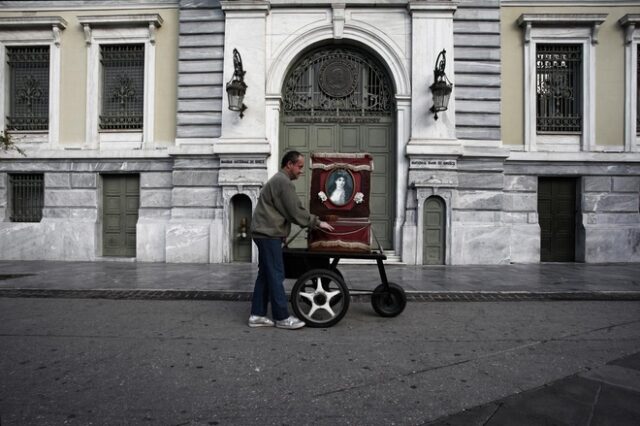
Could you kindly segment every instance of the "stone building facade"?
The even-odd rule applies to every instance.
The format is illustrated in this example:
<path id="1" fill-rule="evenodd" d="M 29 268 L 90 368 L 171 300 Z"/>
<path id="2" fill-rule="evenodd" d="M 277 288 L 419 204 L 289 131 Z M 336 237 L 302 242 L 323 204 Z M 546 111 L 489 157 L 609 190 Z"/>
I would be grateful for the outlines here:
<path id="1" fill-rule="evenodd" d="M 638 54 L 640 5 L 636 1 L 406 0 L 287 1 L 283 0 L 179 0 L 100 1 L 0 1 L 0 82 L 0 126 L 26 153 L 0 152 L 0 259 L 95 260 L 124 257 L 146 262 L 220 263 L 257 260 L 246 230 L 262 184 L 278 169 L 280 154 L 291 147 L 306 153 L 317 151 L 372 152 L 375 164 L 371 202 L 375 231 L 391 258 L 409 264 L 490 264 L 550 261 L 640 262 L 640 145 L 637 141 Z M 16 125 L 16 111 L 33 110 L 21 85 L 10 80 L 22 72 L 12 59 L 34 47 L 48 57 L 45 128 Z M 454 86 L 447 110 L 434 115 L 431 87 L 438 54 L 446 50 L 445 73 Z M 234 75 L 233 49 L 240 53 L 247 87 L 243 116 L 230 110 L 225 87 Z M 116 70 L 114 84 L 109 79 L 109 52 L 122 46 L 130 57 L 139 49 L 136 85 Z M 332 82 L 346 91 L 331 92 L 324 80 L 327 68 L 341 66 L 342 80 Z M 136 124 L 112 128 L 104 124 L 109 107 L 122 115 Z M 125 98 L 139 101 L 137 113 L 124 112 Z M 309 181 L 297 181 L 300 196 L 308 196 Z M 19 208 L 28 208 L 35 216 L 21 218 Z"/>

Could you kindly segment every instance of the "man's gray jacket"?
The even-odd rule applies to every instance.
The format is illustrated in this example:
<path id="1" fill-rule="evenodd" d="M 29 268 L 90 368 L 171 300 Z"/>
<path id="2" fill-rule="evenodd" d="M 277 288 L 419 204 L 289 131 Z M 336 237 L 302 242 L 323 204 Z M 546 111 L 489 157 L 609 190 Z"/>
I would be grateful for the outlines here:
<path id="1" fill-rule="evenodd" d="M 304 207 L 295 190 L 295 186 L 289 177 L 284 171 L 280 170 L 265 185 L 262 189 L 252 219 L 251 228 L 253 238 L 285 238 L 289 235 L 292 222 L 302 227 L 316 227 L 320 219 L 315 215 L 310 214 Z"/>

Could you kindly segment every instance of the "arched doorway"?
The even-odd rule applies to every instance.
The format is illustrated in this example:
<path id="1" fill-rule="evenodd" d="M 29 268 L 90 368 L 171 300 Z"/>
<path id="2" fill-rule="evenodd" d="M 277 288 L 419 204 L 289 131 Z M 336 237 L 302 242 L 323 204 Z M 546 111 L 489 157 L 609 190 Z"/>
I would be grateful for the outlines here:
<path id="1" fill-rule="evenodd" d="M 287 75 L 282 92 L 282 106 L 280 140 L 280 154 L 292 149 L 298 150 L 307 156 L 312 152 L 370 152 L 374 160 L 370 201 L 372 229 L 385 250 L 393 248 L 393 229 L 395 209 L 395 169 L 394 90 L 385 68 L 374 56 L 354 46 L 338 46 L 332 45 L 311 50 L 300 58 L 291 68 Z M 306 173 L 295 183 L 299 196 L 308 203 L 310 180 L 310 173 Z"/>
<path id="2" fill-rule="evenodd" d="M 423 265 L 441 265 L 445 264 L 446 219 L 445 210 L 445 205 L 441 198 L 434 196 L 429 198 L 425 201 L 423 222 L 424 226 L 423 235 Z"/>
<path id="3" fill-rule="evenodd" d="M 232 198 L 230 203 L 232 214 L 230 224 L 231 248 L 232 262 L 251 262 L 252 254 L 252 244 L 250 236 L 250 231 L 252 212 L 252 206 L 250 198 L 246 195 L 242 194 L 237 194 Z"/>

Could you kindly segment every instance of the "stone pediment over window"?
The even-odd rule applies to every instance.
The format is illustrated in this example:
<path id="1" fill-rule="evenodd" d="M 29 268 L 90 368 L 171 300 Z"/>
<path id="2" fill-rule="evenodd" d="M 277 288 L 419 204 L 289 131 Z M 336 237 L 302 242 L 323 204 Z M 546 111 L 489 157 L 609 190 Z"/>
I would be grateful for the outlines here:
<path id="1" fill-rule="evenodd" d="M 84 29 L 86 43 L 91 45 L 92 37 L 91 33 L 94 28 L 124 27 L 128 28 L 137 27 L 144 27 L 149 29 L 149 39 L 151 43 L 155 43 L 155 31 L 162 25 L 163 21 L 162 17 L 158 14 L 136 14 L 134 15 L 107 15 L 85 16 L 79 16 L 78 20 Z"/>
<path id="2" fill-rule="evenodd" d="M 57 47 L 60 45 L 60 31 L 65 29 L 67 27 L 67 23 L 61 16 L 51 16 L 23 17 L 17 16 L 15 17 L 4 17 L 0 18 L 0 31 L 14 31 L 37 30 L 52 30 L 52 38 Z"/>
<path id="3" fill-rule="evenodd" d="M 605 20 L 608 14 L 523 14 L 518 18 L 517 23 L 525 29 L 524 38 L 526 44 L 531 41 L 531 31 L 532 27 L 554 26 L 558 26 L 566 28 L 577 27 L 591 27 L 591 44 L 598 44 L 597 37 L 601 25 Z"/>
<path id="4" fill-rule="evenodd" d="M 56 16 L 21 17 L 17 16 L 15 17 L 4 17 L 0 18 L 0 29 L 4 30 L 13 29 L 17 30 L 26 29 L 38 29 L 54 27 L 61 29 L 66 29 L 67 23 L 61 16 Z"/>

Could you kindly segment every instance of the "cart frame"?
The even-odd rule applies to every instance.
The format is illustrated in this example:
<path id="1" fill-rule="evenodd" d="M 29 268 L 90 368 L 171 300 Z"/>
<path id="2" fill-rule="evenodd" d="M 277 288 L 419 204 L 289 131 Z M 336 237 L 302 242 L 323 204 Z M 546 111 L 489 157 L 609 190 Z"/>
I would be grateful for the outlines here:
<path id="1" fill-rule="evenodd" d="M 371 302 L 375 311 L 383 317 L 393 317 L 399 315 L 404 309 L 406 305 L 406 296 L 404 290 L 396 284 L 388 281 L 384 263 L 387 258 L 380 245 L 378 251 L 367 252 L 315 251 L 304 249 L 289 248 L 286 244 L 283 250 L 283 256 L 286 278 L 297 279 L 291 293 L 291 303 L 296 314 L 310 327 L 331 327 L 341 320 L 348 310 L 350 299 L 350 294 L 368 294 L 372 296 Z M 341 259 L 375 260 L 378 270 L 381 282 L 374 290 L 366 290 L 348 289 L 343 276 L 337 267 Z"/>

